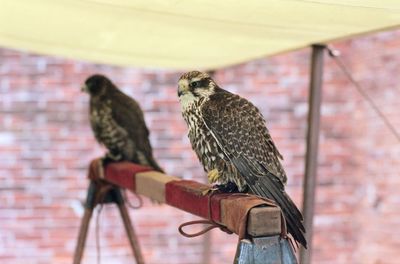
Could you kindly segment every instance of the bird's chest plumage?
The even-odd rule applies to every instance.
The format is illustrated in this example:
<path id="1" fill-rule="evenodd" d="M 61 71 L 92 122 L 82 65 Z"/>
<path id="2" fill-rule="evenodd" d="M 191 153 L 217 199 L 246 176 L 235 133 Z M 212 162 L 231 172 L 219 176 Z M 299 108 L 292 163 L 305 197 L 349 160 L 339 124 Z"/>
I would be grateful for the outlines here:
<path id="1" fill-rule="evenodd" d="M 90 112 L 90 121 L 92 126 L 96 133 L 97 132 L 102 132 L 100 133 L 101 135 L 103 131 L 106 131 L 112 129 L 111 125 L 112 119 L 112 110 L 110 106 L 106 103 L 105 103 L 96 102 L 91 105 Z"/>
<path id="2" fill-rule="evenodd" d="M 111 102 L 107 100 L 108 101 L 95 101 L 91 102 L 90 113 L 90 122 L 96 138 L 100 143 L 105 145 L 107 148 L 116 150 L 123 147 L 127 140 L 127 134 L 126 130 L 119 126 L 113 118 L 112 113 Z"/>
<path id="3" fill-rule="evenodd" d="M 183 110 L 183 116 L 188 126 L 189 130 L 188 135 L 192 146 L 203 166 L 206 171 L 209 171 L 217 167 L 217 163 L 220 162 L 223 157 L 223 153 L 220 151 L 216 141 L 212 135 L 210 131 L 206 126 L 203 120 L 201 113 L 201 102 L 197 102 Z"/>

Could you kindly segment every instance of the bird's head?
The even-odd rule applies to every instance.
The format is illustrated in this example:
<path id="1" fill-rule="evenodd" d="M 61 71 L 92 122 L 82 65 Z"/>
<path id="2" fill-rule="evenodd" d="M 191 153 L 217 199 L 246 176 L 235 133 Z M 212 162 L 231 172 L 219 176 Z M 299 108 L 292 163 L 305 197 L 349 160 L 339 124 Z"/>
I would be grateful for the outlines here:
<path id="1" fill-rule="evenodd" d="M 214 93 L 217 86 L 210 76 L 209 74 L 197 71 L 193 71 L 185 73 L 181 76 L 178 82 L 178 95 L 181 103 L 194 101 L 198 100 L 202 98 L 207 98 Z"/>
<path id="2" fill-rule="evenodd" d="M 103 75 L 97 74 L 89 76 L 84 83 L 81 88 L 82 91 L 85 92 L 89 93 L 91 96 L 95 96 L 103 94 L 110 85 L 112 85 L 111 81 L 106 77 Z"/>

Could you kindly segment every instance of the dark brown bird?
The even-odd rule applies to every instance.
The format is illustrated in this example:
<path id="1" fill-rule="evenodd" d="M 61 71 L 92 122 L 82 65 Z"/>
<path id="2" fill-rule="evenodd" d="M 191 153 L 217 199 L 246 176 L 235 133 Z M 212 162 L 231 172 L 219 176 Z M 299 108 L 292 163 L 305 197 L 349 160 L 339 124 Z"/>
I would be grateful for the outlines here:
<path id="1" fill-rule="evenodd" d="M 210 183 L 218 183 L 217 187 L 224 191 L 236 191 L 252 193 L 275 201 L 281 208 L 286 220 L 288 231 L 296 241 L 306 247 L 307 243 L 304 237 L 305 229 L 302 223 L 303 218 L 301 213 L 287 194 L 284 189 L 287 179 L 285 172 L 280 162 L 282 157 L 271 138 L 263 117 L 257 108 L 249 101 L 239 96 L 222 89 L 212 80 L 208 74 L 196 71 L 192 71 L 182 75 L 178 84 L 178 94 L 181 105 L 183 116 L 189 128 L 189 137 L 191 144 L 206 172 Z"/>
<path id="2" fill-rule="evenodd" d="M 108 149 L 105 160 L 108 161 L 129 161 L 144 165 L 150 166 L 157 170 L 162 172 L 162 170 L 153 157 L 152 152 L 152 148 L 149 139 L 149 131 L 145 123 L 144 116 L 142 111 L 138 103 L 118 89 L 108 78 L 102 75 L 93 75 L 87 78 L 81 89 L 90 95 L 90 121 L 93 132 L 97 141 Z"/>

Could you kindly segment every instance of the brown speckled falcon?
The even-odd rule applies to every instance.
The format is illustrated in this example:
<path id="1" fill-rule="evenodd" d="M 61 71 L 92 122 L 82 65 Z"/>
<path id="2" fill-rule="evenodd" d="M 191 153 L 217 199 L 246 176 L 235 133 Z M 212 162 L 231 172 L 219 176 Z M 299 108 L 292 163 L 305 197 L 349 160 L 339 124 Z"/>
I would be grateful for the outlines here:
<path id="1" fill-rule="evenodd" d="M 306 248 L 307 244 L 304 237 L 305 229 L 302 223 L 303 218 L 301 213 L 287 194 L 284 189 L 287 178 L 280 161 L 282 157 L 271 138 L 263 117 L 257 108 L 249 101 L 239 96 L 222 89 L 212 80 L 208 74 L 196 71 L 192 71 L 182 75 L 178 84 L 178 94 L 184 118 L 189 128 L 189 138 L 193 148 L 207 173 L 210 183 L 218 183 L 217 187 L 224 191 L 238 191 L 251 193 L 274 200 L 281 208 L 286 219 L 288 231 L 296 240 Z"/>
<path id="2" fill-rule="evenodd" d="M 105 161 L 118 161 L 125 160 L 153 167 L 154 169 L 162 172 L 162 170 L 153 157 L 151 145 L 149 141 L 149 132 L 146 126 L 142 110 L 137 102 L 122 92 L 106 77 L 102 75 L 93 75 L 87 78 L 81 90 L 87 92 L 90 96 L 90 121 L 93 132 L 97 141 L 108 149 L 108 153 L 106 154 Z"/>

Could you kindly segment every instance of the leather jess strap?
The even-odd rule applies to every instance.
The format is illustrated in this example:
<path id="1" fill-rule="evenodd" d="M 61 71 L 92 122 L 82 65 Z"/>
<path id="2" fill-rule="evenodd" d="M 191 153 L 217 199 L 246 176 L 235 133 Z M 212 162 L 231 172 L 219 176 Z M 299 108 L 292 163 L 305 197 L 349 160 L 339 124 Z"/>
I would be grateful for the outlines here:
<path id="1" fill-rule="evenodd" d="M 213 219 L 211 203 L 212 198 L 214 193 L 208 195 L 209 205 L 208 220 L 198 220 L 186 222 L 180 225 L 178 230 L 184 237 L 196 237 L 202 235 L 215 228 L 219 228 L 223 231 L 229 234 L 235 233 L 239 235 L 239 239 L 244 239 L 247 235 L 247 223 L 249 211 L 253 208 L 263 206 L 268 206 L 277 207 L 274 201 L 261 197 L 253 195 L 240 193 L 228 194 L 222 199 L 220 200 L 221 214 L 221 221 L 224 225 L 218 223 Z M 188 233 L 183 230 L 183 228 L 191 225 L 199 225 L 197 224 L 205 225 L 209 225 L 200 231 L 193 233 Z M 287 237 L 286 226 L 285 220 L 281 212 L 281 237 Z M 223 208 L 227 208 L 228 206 L 230 210 L 223 210 Z"/>

